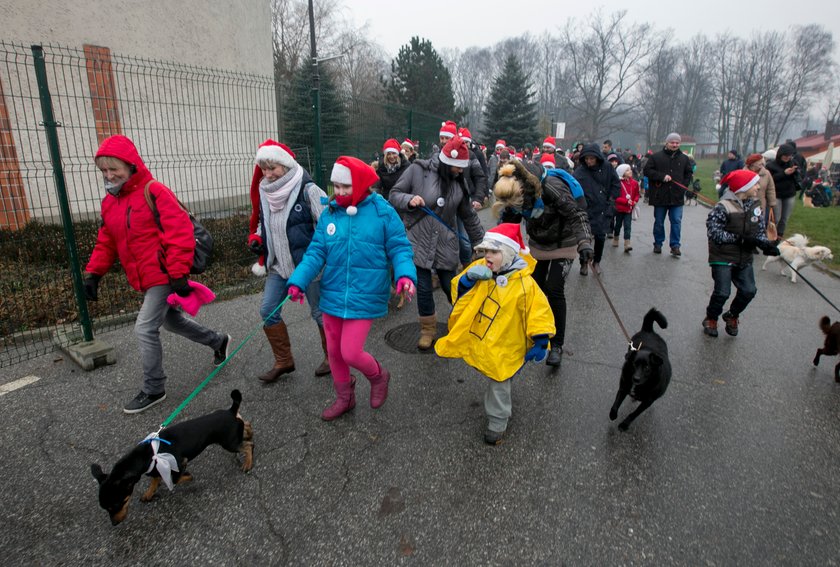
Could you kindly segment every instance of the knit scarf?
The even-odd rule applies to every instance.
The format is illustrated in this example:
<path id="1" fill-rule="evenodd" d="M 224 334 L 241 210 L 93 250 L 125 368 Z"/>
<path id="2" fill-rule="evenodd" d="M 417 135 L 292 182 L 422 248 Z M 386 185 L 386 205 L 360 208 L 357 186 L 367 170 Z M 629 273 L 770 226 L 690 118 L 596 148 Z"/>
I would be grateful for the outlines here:
<path id="1" fill-rule="evenodd" d="M 260 183 L 260 190 L 266 197 L 271 212 L 278 212 L 284 209 L 292 192 L 299 184 L 303 175 L 303 168 L 296 164 L 293 169 L 289 170 L 285 175 L 270 183 L 264 176 Z"/>

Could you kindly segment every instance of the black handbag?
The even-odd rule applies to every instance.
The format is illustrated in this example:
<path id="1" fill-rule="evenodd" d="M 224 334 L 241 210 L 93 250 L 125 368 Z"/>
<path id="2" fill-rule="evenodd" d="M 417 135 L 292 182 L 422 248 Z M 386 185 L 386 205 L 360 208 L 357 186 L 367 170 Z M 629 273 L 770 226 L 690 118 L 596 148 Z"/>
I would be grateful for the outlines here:
<path id="1" fill-rule="evenodd" d="M 190 269 L 190 274 L 200 274 L 204 272 L 211 263 L 214 243 L 213 238 L 207 230 L 183 204 L 175 197 L 180 207 L 187 213 L 192 224 L 195 243 L 194 256 L 192 265 Z M 144 191 L 144 195 L 148 205 L 152 212 L 159 230 L 163 233 L 163 229 L 160 219 L 160 215 L 155 203 L 156 199 L 149 189 L 154 180 L 147 182 Z"/>

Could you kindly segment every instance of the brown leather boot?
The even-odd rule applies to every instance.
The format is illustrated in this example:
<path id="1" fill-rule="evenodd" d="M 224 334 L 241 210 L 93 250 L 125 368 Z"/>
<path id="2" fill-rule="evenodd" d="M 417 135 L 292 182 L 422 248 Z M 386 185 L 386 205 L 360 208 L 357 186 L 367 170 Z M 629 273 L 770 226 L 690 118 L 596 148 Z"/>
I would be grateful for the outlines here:
<path id="1" fill-rule="evenodd" d="M 427 350 L 431 348 L 436 337 L 437 323 L 436 315 L 431 315 L 429 316 L 423 316 L 419 317 L 421 330 L 420 331 L 420 336 L 417 347 L 421 350 Z"/>
<path id="2" fill-rule="evenodd" d="M 333 404 L 322 412 L 322 419 L 326 421 L 330 421 L 335 419 L 348 412 L 354 408 L 356 403 L 354 390 L 355 384 L 355 378 L 351 376 L 351 381 L 347 383 L 338 383 L 334 382 L 334 387 L 337 396 Z"/>
<path id="3" fill-rule="evenodd" d="M 274 355 L 275 361 L 273 368 L 259 378 L 262 382 L 269 383 L 276 381 L 281 375 L 293 372 L 295 369 L 294 361 L 292 355 L 290 341 L 285 323 L 281 321 L 275 325 L 269 326 L 263 328 Z"/>
<path id="4" fill-rule="evenodd" d="M 323 327 L 318 326 L 319 332 L 320 333 L 322 349 L 324 354 L 324 358 L 320 365 L 316 369 L 314 373 L 317 377 L 325 376 L 331 373 L 331 371 L 328 358 L 325 333 Z"/>

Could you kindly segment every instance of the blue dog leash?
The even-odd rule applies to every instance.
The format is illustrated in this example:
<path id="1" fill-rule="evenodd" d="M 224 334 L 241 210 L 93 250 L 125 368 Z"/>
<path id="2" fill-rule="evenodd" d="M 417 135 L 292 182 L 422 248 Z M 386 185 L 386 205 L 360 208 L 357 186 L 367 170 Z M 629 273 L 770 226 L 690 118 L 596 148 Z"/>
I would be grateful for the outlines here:
<path id="1" fill-rule="evenodd" d="M 441 224 L 446 227 L 449 231 L 454 233 L 463 241 L 470 245 L 472 244 L 469 239 L 459 232 L 458 232 L 451 227 L 439 216 L 433 211 L 427 207 L 423 206 L 418 208 L 436 220 Z"/>

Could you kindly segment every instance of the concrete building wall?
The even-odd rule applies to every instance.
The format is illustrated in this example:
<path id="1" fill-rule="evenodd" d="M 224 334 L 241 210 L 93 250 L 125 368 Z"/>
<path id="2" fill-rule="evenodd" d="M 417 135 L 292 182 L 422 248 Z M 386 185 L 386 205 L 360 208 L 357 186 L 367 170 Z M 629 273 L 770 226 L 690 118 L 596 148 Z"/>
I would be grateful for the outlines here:
<path id="1" fill-rule="evenodd" d="M 219 0 L 191 1 L 163 0 L 0 0 L 0 40 L 25 43 L 53 43 L 79 48 L 86 44 L 108 47 L 112 53 L 264 75 L 272 74 L 271 12 L 269 0 L 237 0 L 232 2 Z"/>
<path id="2" fill-rule="evenodd" d="M 253 154 L 260 141 L 276 135 L 277 120 L 272 73 L 271 17 L 269 0 L 188 3 L 158 0 L 53 2 L 0 0 L 0 99 L 0 228 L 17 229 L 30 220 L 56 222 L 58 208 L 41 115 L 30 44 L 42 43 L 59 134 L 62 156 L 71 208 L 76 218 L 96 216 L 103 193 L 101 178 L 91 159 L 103 138 L 122 133 L 133 139 L 154 176 L 171 187 L 199 216 L 248 206 L 247 188 L 253 168 Z"/>

